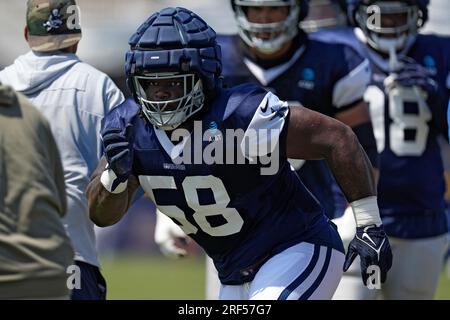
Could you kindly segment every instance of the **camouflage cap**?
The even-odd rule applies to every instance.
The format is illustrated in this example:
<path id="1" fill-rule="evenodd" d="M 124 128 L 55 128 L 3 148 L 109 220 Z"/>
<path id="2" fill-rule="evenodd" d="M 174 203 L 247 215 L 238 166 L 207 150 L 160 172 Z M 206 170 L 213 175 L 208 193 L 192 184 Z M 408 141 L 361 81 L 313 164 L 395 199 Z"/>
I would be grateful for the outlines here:
<path id="1" fill-rule="evenodd" d="M 32 50 L 42 52 L 54 51 L 69 47 L 79 42 L 81 38 L 81 28 L 79 22 L 79 10 L 76 4 L 75 0 L 28 0 L 27 5 L 27 10 L 26 19 L 28 30 L 28 43 Z"/>

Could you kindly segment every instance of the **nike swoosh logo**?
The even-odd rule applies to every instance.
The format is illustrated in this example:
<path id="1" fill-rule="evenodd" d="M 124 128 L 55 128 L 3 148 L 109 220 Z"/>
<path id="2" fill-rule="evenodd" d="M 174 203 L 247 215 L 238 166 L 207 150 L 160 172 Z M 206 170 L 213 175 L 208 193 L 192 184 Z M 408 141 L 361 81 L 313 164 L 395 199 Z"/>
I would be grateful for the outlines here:
<path id="1" fill-rule="evenodd" d="M 365 231 L 362 236 L 362 239 L 367 238 L 376 248 L 376 244 L 375 243 Z"/>
<path id="2" fill-rule="evenodd" d="M 262 107 L 261 108 L 262 113 L 265 113 L 267 111 L 268 107 L 268 101 L 266 98 L 265 105 L 266 106 Z"/>

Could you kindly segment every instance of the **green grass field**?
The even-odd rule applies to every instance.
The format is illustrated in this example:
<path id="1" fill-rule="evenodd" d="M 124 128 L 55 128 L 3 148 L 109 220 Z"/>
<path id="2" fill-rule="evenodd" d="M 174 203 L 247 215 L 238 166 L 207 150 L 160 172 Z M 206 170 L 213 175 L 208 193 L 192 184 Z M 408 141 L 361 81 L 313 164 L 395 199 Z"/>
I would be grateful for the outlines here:
<path id="1" fill-rule="evenodd" d="M 103 261 L 102 266 L 103 270 L 102 272 L 107 282 L 108 288 L 108 299 L 135 299 L 164 300 L 177 300 L 204 299 L 204 295 L 205 281 L 204 276 L 205 268 L 203 259 L 195 258 L 191 257 L 175 261 L 159 257 L 117 256 L 114 259 Z"/>
<path id="2" fill-rule="evenodd" d="M 139 299 L 162 300 L 181 300 L 204 299 L 204 291 L 205 285 L 204 274 L 205 270 L 204 263 L 204 259 L 191 257 L 177 261 L 170 260 L 160 257 L 117 256 L 113 259 L 103 259 L 103 272 L 108 284 L 108 299 Z M 437 293 L 436 298 L 450 300 L 450 279 L 443 273 Z"/>

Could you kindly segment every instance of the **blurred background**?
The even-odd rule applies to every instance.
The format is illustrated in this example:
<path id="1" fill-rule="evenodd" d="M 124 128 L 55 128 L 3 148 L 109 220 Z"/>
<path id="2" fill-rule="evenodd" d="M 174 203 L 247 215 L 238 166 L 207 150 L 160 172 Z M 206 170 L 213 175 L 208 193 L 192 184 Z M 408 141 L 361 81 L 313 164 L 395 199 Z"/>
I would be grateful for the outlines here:
<path id="1" fill-rule="evenodd" d="M 192 243 L 190 250 L 191 254 L 188 258 L 177 261 L 168 260 L 161 255 L 153 240 L 155 217 L 153 204 L 144 199 L 140 199 L 134 205 L 130 213 L 115 226 L 97 230 L 98 246 L 103 272 L 108 284 L 108 299 L 204 299 L 204 256 L 201 250 Z M 81 59 L 110 75 L 124 92 L 127 92 L 124 81 L 123 72 L 124 58 L 129 37 L 146 18 L 159 9 L 170 6 L 180 6 L 188 8 L 196 12 L 219 33 L 231 34 L 236 32 L 229 0 L 80 0 L 76 0 L 81 9 L 81 22 L 83 34 L 78 53 Z M 26 0 L 0 0 L 0 41 L 1 45 L 0 56 L 0 69 L 12 63 L 17 56 L 25 53 L 29 50 L 23 36 L 25 21 Z M 450 0 L 431 0 L 430 20 L 422 32 L 450 35 Z M 450 299 L 450 269 L 443 273 L 436 299 Z"/>
<path id="2" fill-rule="evenodd" d="M 123 89 L 125 84 L 121 79 L 123 75 L 124 56 L 127 50 L 129 37 L 152 13 L 165 7 L 174 6 L 186 7 L 196 12 L 208 22 L 217 32 L 230 34 L 236 32 L 229 0 L 185 0 L 181 1 L 169 0 L 76 0 L 81 10 L 81 22 L 83 34 L 83 38 L 79 45 L 78 55 L 81 59 L 112 76 Z M 12 63 L 17 56 L 26 52 L 28 48 L 23 35 L 25 23 L 26 0 L 0 0 L 0 11 L 2 15 L 0 22 L 0 35 L 1 43 L 7 45 L 3 47 L 0 56 L 0 69 Z"/>

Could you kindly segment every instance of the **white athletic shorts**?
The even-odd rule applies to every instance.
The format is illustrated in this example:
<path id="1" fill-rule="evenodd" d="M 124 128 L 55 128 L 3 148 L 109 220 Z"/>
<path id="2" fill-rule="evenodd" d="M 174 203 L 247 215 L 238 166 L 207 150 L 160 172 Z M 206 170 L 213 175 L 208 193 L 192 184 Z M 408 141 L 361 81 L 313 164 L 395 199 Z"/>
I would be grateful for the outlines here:
<path id="1" fill-rule="evenodd" d="M 241 285 L 220 285 L 219 299 L 224 300 L 314 300 L 331 299 L 341 279 L 344 260 L 344 254 L 338 251 L 328 247 L 302 242 L 287 249 L 269 259 L 259 270 L 252 281 Z"/>

